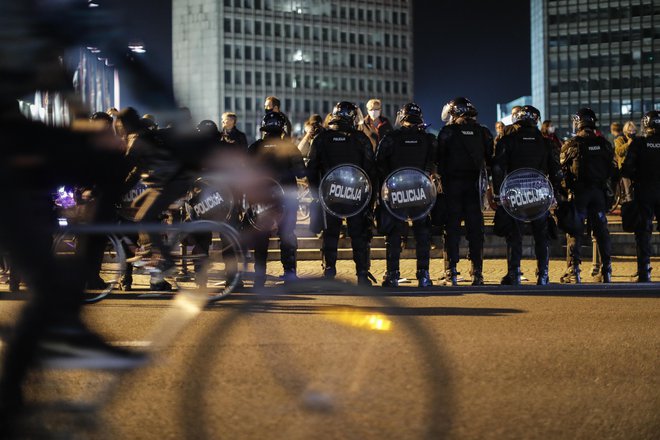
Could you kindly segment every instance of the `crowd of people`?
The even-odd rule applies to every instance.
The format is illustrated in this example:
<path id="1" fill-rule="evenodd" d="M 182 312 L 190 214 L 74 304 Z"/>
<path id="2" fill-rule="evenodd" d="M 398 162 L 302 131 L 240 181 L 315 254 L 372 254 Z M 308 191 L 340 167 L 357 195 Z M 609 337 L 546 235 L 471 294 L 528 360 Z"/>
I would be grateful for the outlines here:
<path id="1" fill-rule="evenodd" d="M 526 224 L 504 213 L 497 193 L 506 175 L 524 167 L 537 170 L 550 179 L 559 205 L 555 218 L 550 211 L 529 223 L 534 237 L 538 285 L 548 285 L 549 241 L 558 234 L 556 224 L 567 233 L 567 268 L 562 283 L 581 283 L 581 249 L 586 223 L 594 235 L 599 263 L 596 281 L 610 282 L 612 274 L 612 252 L 606 216 L 611 207 L 613 190 L 621 180 L 625 202 L 636 200 L 638 265 L 636 281 L 650 282 L 650 226 L 658 208 L 652 195 L 658 193 L 651 167 L 641 166 L 656 161 L 655 150 L 659 112 L 651 111 L 642 120 L 644 136 L 635 139 L 636 126 L 630 121 L 619 134 L 613 123 L 614 147 L 598 129 L 596 115 L 590 108 L 579 109 L 573 116 L 575 136 L 561 143 L 550 120 L 539 125 L 541 112 L 529 105 L 513 108 L 511 125 L 496 124 L 496 137 L 477 121 L 477 108 L 463 96 L 449 101 L 443 111 L 444 125 L 437 137 L 428 132 L 420 106 L 410 102 L 399 110 L 394 124 L 381 114 L 382 104 L 378 99 L 368 100 L 366 117 L 353 102 L 340 101 L 328 116 L 312 115 L 304 124 L 305 134 L 295 144 L 289 119 L 282 111 L 277 96 L 266 97 L 260 139 L 248 146 L 246 135 L 237 129 L 237 114 L 228 112 L 221 115 L 221 128 L 208 119 L 195 125 L 186 109 L 160 129 L 150 114 L 141 118 L 133 108 L 93 114 L 91 121 L 105 121 L 108 130 L 127 145 L 121 193 L 129 190 L 141 179 L 147 189 L 133 201 L 134 221 L 156 222 L 169 205 L 189 192 L 193 180 L 203 173 L 219 174 L 251 168 L 258 174 L 274 178 L 288 195 L 295 194 L 298 180 L 307 179 L 316 200 L 324 196 L 317 191 L 322 178 L 337 165 L 352 164 L 365 172 L 376 191 L 361 213 L 346 218 L 347 234 L 351 240 L 358 282 L 370 286 L 375 280 L 370 269 L 370 244 L 374 229 L 386 237 L 387 269 L 381 285 L 393 287 L 398 286 L 401 243 L 408 233 L 408 225 L 383 208 L 377 189 L 394 170 L 411 167 L 436 177 L 440 194 L 430 214 L 411 223 L 416 242 L 418 286 L 433 286 L 429 271 L 432 227 L 438 227 L 445 238 L 445 284 L 458 285 L 459 242 L 465 225 L 473 285 L 483 285 L 484 220 L 483 216 L 484 176 L 490 176 L 490 203 L 496 210 L 495 231 L 507 240 L 507 272 L 500 283 L 517 286 L 521 281 L 522 240 Z M 298 201 L 289 195 L 272 231 L 251 231 L 244 217 L 249 214 L 236 208 L 229 221 L 244 231 L 245 245 L 255 252 L 255 286 L 265 285 L 268 242 L 271 232 L 279 234 L 284 281 L 296 281 L 297 241 L 295 231 Z M 337 249 L 343 219 L 320 210 L 319 204 L 313 201 L 311 228 L 322 237 L 322 268 L 325 277 L 332 278 L 336 273 Z M 175 266 L 167 247 L 158 234 L 140 236 L 141 250 L 132 261 L 153 260 L 151 289 L 168 291 L 172 287 L 163 279 Z M 88 272 L 87 286 L 101 283 L 96 272 Z M 121 280 L 122 289 L 131 289 L 131 278 Z M 645 197 L 633 198 L 634 189 Z"/>

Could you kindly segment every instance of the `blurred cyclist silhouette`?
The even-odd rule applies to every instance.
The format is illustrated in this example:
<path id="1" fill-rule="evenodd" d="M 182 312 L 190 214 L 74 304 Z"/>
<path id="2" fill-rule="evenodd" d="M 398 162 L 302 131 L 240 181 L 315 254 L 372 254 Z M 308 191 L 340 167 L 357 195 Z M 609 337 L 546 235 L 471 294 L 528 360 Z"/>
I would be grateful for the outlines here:
<path id="1" fill-rule="evenodd" d="M 85 0 L 23 0 L 0 2 L 0 180 L 4 201 L 0 215 L 0 245 L 11 254 L 15 265 L 24 277 L 32 296 L 20 315 L 4 353 L 0 383 L 0 438 L 11 430 L 10 425 L 23 404 L 22 385 L 28 368 L 37 361 L 78 368 L 131 368 L 145 362 L 142 355 L 112 347 L 88 329 L 79 318 L 85 277 L 92 269 L 93 259 L 86 256 L 97 255 L 95 248 L 104 244 L 100 241 L 80 236 L 79 253 L 68 261 L 56 261 L 51 251 L 52 235 L 56 226 L 50 192 L 59 185 L 93 185 L 96 190 L 96 208 L 89 220 L 98 221 L 112 218 L 125 175 L 124 162 L 125 145 L 108 130 L 80 129 L 53 127 L 27 119 L 20 113 L 17 100 L 38 91 L 58 93 L 67 99 L 73 109 L 71 114 L 82 114 L 72 87 L 72 73 L 66 70 L 63 60 L 67 51 L 87 46 L 97 47 L 122 70 L 123 78 L 129 83 L 139 83 L 138 100 L 154 108 L 175 109 L 170 92 L 136 60 L 128 56 L 122 31 L 107 8 L 89 8 Z"/>

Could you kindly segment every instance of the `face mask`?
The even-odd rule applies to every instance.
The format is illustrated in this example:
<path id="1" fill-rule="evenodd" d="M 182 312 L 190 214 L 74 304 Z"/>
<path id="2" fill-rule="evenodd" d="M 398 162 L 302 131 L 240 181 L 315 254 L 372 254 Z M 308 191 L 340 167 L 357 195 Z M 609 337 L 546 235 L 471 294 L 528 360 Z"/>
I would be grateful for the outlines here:
<path id="1" fill-rule="evenodd" d="M 556 129 L 554 126 L 550 126 L 548 129 L 548 133 L 550 134 L 554 134 Z"/>
<path id="2" fill-rule="evenodd" d="M 373 120 L 377 119 L 380 115 L 381 114 L 381 110 L 369 110 L 368 113 Z"/>
<path id="3" fill-rule="evenodd" d="M 634 131 L 629 133 L 629 137 L 634 137 L 636 136 L 636 132 Z"/>

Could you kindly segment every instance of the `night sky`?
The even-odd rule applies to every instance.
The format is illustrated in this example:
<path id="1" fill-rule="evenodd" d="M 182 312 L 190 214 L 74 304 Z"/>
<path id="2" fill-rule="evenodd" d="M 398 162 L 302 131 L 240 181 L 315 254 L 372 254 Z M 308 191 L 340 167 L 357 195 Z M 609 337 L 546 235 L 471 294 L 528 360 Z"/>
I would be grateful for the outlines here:
<path id="1" fill-rule="evenodd" d="M 497 102 L 506 102 L 531 92 L 529 0 L 503 0 L 495 1 L 473 0 L 413 0 L 414 14 L 415 99 L 424 111 L 426 122 L 437 130 L 441 127 L 440 115 L 443 104 L 457 96 L 465 96 L 471 99 L 480 112 L 479 121 L 492 128 L 495 122 Z M 147 49 L 146 60 L 163 78 L 167 84 L 171 84 L 171 8 L 168 0 L 113 0 L 101 3 L 104 8 L 109 2 L 117 6 L 123 15 L 122 19 L 128 30 L 127 40 L 143 40 Z"/>

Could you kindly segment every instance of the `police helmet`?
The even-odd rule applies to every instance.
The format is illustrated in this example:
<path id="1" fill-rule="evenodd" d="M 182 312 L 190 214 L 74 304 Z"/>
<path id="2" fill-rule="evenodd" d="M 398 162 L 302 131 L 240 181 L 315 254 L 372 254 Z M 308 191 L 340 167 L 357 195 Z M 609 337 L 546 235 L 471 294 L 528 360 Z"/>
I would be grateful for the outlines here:
<path id="1" fill-rule="evenodd" d="M 263 117 L 260 129 L 263 132 L 275 134 L 279 134 L 286 133 L 286 119 L 282 113 L 276 112 L 269 112 Z"/>
<path id="2" fill-rule="evenodd" d="M 218 134 L 219 134 L 219 131 L 217 125 L 214 121 L 210 120 L 202 120 L 197 126 L 198 133 L 211 135 Z"/>
<path id="3" fill-rule="evenodd" d="M 530 105 L 525 105 L 515 110 L 512 114 L 512 119 L 513 123 L 517 123 L 525 125 L 531 125 L 536 126 L 540 119 L 540 111 L 536 108 Z"/>
<path id="4" fill-rule="evenodd" d="M 657 132 L 660 128 L 660 111 L 653 110 L 646 113 L 642 119 L 642 126 L 645 132 Z"/>
<path id="5" fill-rule="evenodd" d="M 343 101 L 336 104 L 332 111 L 332 118 L 331 122 L 343 121 L 348 123 L 352 126 L 355 126 L 356 122 L 357 114 L 357 105 L 347 101 Z"/>
<path id="6" fill-rule="evenodd" d="M 401 123 L 406 122 L 417 125 L 424 123 L 422 111 L 420 107 L 415 103 L 407 103 L 399 110 L 398 115 L 398 119 Z"/>
<path id="7" fill-rule="evenodd" d="M 447 110 L 450 116 L 455 119 L 461 117 L 475 118 L 479 113 L 470 100 L 464 97 L 457 97 L 449 102 Z"/>
<path id="8" fill-rule="evenodd" d="M 596 126 L 597 118 L 595 113 L 592 109 L 584 107 L 578 110 L 572 117 L 574 130 L 580 130 L 586 128 L 595 128 Z"/>

